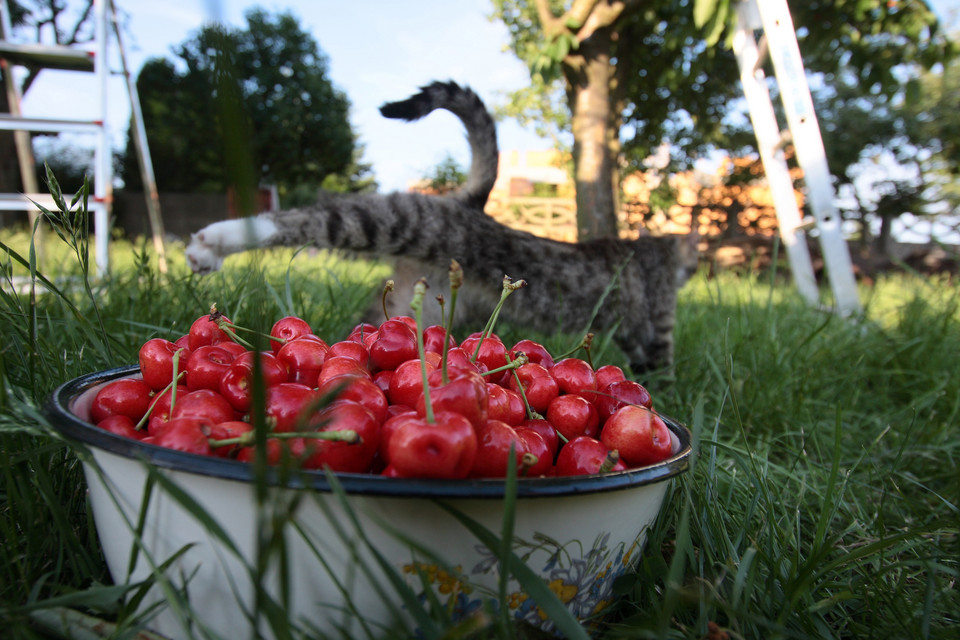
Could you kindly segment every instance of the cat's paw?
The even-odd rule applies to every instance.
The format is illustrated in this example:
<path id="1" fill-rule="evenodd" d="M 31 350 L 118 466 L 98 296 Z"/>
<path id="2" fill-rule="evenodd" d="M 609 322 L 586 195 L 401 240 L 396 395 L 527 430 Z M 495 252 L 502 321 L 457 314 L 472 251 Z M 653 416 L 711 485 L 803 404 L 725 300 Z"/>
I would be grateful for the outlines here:
<path id="1" fill-rule="evenodd" d="M 223 263 L 223 257 L 218 250 L 216 243 L 211 242 L 204 230 L 191 235 L 191 242 L 186 248 L 185 253 L 188 265 L 193 272 L 200 274 L 206 274 L 220 269 Z"/>

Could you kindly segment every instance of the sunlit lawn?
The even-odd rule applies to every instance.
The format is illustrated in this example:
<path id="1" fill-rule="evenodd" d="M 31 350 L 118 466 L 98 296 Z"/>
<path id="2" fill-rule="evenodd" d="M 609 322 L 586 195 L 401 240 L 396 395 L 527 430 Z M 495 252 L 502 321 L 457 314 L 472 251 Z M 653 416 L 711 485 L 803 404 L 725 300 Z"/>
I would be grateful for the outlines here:
<path id="1" fill-rule="evenodd" d="M 683 290 L 678 311 L 675 379 L 645 378 L 659 409 L 694 428 L 699 452 L 694 469 L 675 484 L 637 571 L 618 583 L 620 598 L 597 633 L 612 636 L 703 638 L 711 622 L 734 637 L 954 638 L 960 631 L 960 538 L 960 426 L 960 287 L 953 281 L 892 274 L 863 289 L 864 318 L 845 319 L 806 307 L 782 277 L 726 272 L 708 280 L 702 273 Z M 41 271 L 59 284 L 62 296 L 41 291 L 32 299 L 28 271 L 0 251 L 6 265 L 0 314 L 3 322 L 0 411 L 0 614 L 10 638 L 42 637 L 34 624 L 66 594 L 72 609 L 112 620 L 121 609 L 94 587 L 109 581 L 86 509 L 79 466 L 68 448 L 49 434 L 39 408 L 55 385 L 82 374 L 134 362 L 138 346 L 152 336 L 177 337 L 212 303 L 249 327 L 267 328 L 279 316 L 294 313 L 309 320 L 319 335 L 340 338 L 356 323 L 388 272 L 382 266 L 323 253 L 284 251 L 232 258 L 222 272 L 200 279 L 185 270 L 181 246 L 170 244 L 171 273 L 158 275 L 146 244 L 114 243 L 111 279 L 93 282 L 94 307 L 64 242 L 47 241 Z M 29 256 L 26 234 L 2 233 L 0 240 L 18 256 Z M 558 351 L 577 339 L 573 336 L 534 336 Z M 619 364 L 619 354 L 612 348 L 598 356 Z M 505 340 L 521 334 L 504 326 Z M 98 593 L 84 602 L 75 593 Z M 17 275 L 18 294 L 7 283 Z"/>

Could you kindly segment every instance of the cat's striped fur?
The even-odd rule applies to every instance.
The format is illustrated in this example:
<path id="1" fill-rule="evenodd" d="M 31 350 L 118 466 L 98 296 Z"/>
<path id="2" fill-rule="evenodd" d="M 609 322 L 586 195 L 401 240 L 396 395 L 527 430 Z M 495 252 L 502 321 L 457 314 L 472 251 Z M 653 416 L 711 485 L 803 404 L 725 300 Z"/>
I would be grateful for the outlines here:
<path id="1" fill-rule="evenodd" d="M 465 123 L 473 154 L 469 179 L 461 191 L 448 197 L 413 193 L 371 194 L 324 194 L 314 206 L 263 214 L 253 219 L 217 222 L 194 234 L 186 253 L 191 267 L 199 273 L 219 268 L 224 256 L 253 247 L 313 245 L 401 259 L 394 278 L 398 284 L 395 313 L 409 313 L 409 284 L 424 275 L 437 291 L 446 291 L 450 259 L 456 259 L 465 271 L 465 285 L 458 299 L 458 319 L 486 319 L 498 299 L 504 274 L 529 284 L 511 297 L 501 315 L 510 321 L 546 330 L 582 331 L 586 328 L 603 293 L 610 292 L 593 321 L 594 331 L 614 327 L 617 342 L 625 350 L 635 371 L 663 367 L 672 364 L 674 315 L 678 290 L 696 266 L 695 242 L 684 236 L 642 237 L 638 240 L 602 239 L 573 244 L 545 239 L 501 225 L 481 210 L 495 179 L 498 154 L 494 124 L 479 98 L 470 90 L 451 83 L 434 83 L 406 101 L 385 105 L 382 110 L 386 116 L 413 120 L 440 108 L 450 110 Z"/>

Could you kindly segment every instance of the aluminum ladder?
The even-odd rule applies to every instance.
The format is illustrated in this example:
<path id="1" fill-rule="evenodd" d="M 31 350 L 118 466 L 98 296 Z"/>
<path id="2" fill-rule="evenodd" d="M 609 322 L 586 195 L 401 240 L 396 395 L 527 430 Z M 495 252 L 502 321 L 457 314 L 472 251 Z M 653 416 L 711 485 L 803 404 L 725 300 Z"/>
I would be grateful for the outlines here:
<path id="1" fill-rule="evenodd" d="M 820 130 L 804 69 L 794 26 L 786 0 L 743 0 L 737 4 L 737 23 L 733 41 L 733 48 L 739 66 L 742 85 L 777 214 L 781 239 L 786 249 L 793 277 L 800 294 L 812 305 L 820 305 L 820 298 L 806 238 L 806 231 L 816 228 L 836 310 L 840 315 L 852 315 L 860 312 L 861 306 L 847 243 L 842 234 L 841 219 L 834 202 L 834 194 Z M 804 221 L 797 204 L 783 149 L 787 141 L 793 145 L 799 165 L 803 171 L 812 218 Z M 782 132 L 778 124 L 762 67 L 768 54 L 771 60 L 787 120 L 787 129 Z M 763 36 L 759 46 L 753 33 L 763 30 Z"/>
<path id="2" fill-rule="evenodd" d="M 12 27 L 7 1 L 0 0 L 0 55 L 10 113 L 0 115 L 0 129 L 14 131 L 21 176 L 24 188 L 22 193 L 0 194 L 0 210 L 28 211 L 32 224 L 39 213 L 34 202 L 48 209 L 55 209 L 53 198 L 47 193 L 40 193 L 34 173 L 35 162 L 29 132 L 82 132 L 95 134 L 93 189 L 88 205 L 94 220 L 93 230 L 97 273 L 103 277 L 109 270 L 110 221 L 112 205 L 112 155 L 107 118 L 109 67 L 107 52 L 111 22 L 115 34 L 131 109 L 131 133 L 134 137 L 142 176 L 155 249 L 158 255 L 160 272 L 167 272 L 163 241 L 163 228 L 156 185 L 135 84 L 128 70 L 114 3 L 110 0 L 94 0 L 94 39 L 91 48 L 75 46 L 18 43 L 11 41 Z M 25 64 L 41 68 L 93 73 L 98 89 L 99 99 L 98 117 L 92 120 L 33 118 L 25 116 L 21 109 L 22 96 L 12 73 L 12 66 Z"/>

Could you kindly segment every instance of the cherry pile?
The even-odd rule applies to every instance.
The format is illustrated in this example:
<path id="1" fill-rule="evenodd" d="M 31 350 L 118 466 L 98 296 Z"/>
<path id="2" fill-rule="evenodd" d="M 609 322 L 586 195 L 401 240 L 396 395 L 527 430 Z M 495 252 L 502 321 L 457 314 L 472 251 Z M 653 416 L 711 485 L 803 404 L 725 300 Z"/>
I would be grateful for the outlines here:
<path id="1" fill-rule="evenodd" d="M 392 317 L 379 325 L 359 324 L 345 339 L 331 344 L 314 334 L 306 320 L 292 316 L 279 319 L 270 330 L 271 351 L 255 352 L 242 343 L 236 325 L 214 310 L 194 320 L 188 334 L 175 341 L 151 338 L 139 350 L 140 375 L 105 384 L 92 401 L 91 422 L 110 432 L 179 451 L 251 461 L 255 454 L 252 397 L 255 384 L 262 384 L 266 422 L 266 459 L 273 465 L 289 459 L 307 468 L 398 477 L 440 478 L 503 477 L 512 463 L 522 477 L 594 474 L 648 465 L 671 456 L 670 431 L 652 409 L 651 395 L 616 366 L 592 367 L 587 360 L 569 357 L 555 361 L 540 343 L 524 339 L 508 348 L 492 331 L 473 334 L 458 343 L 440 325 L 418 330 L 414 317 Z"/>

